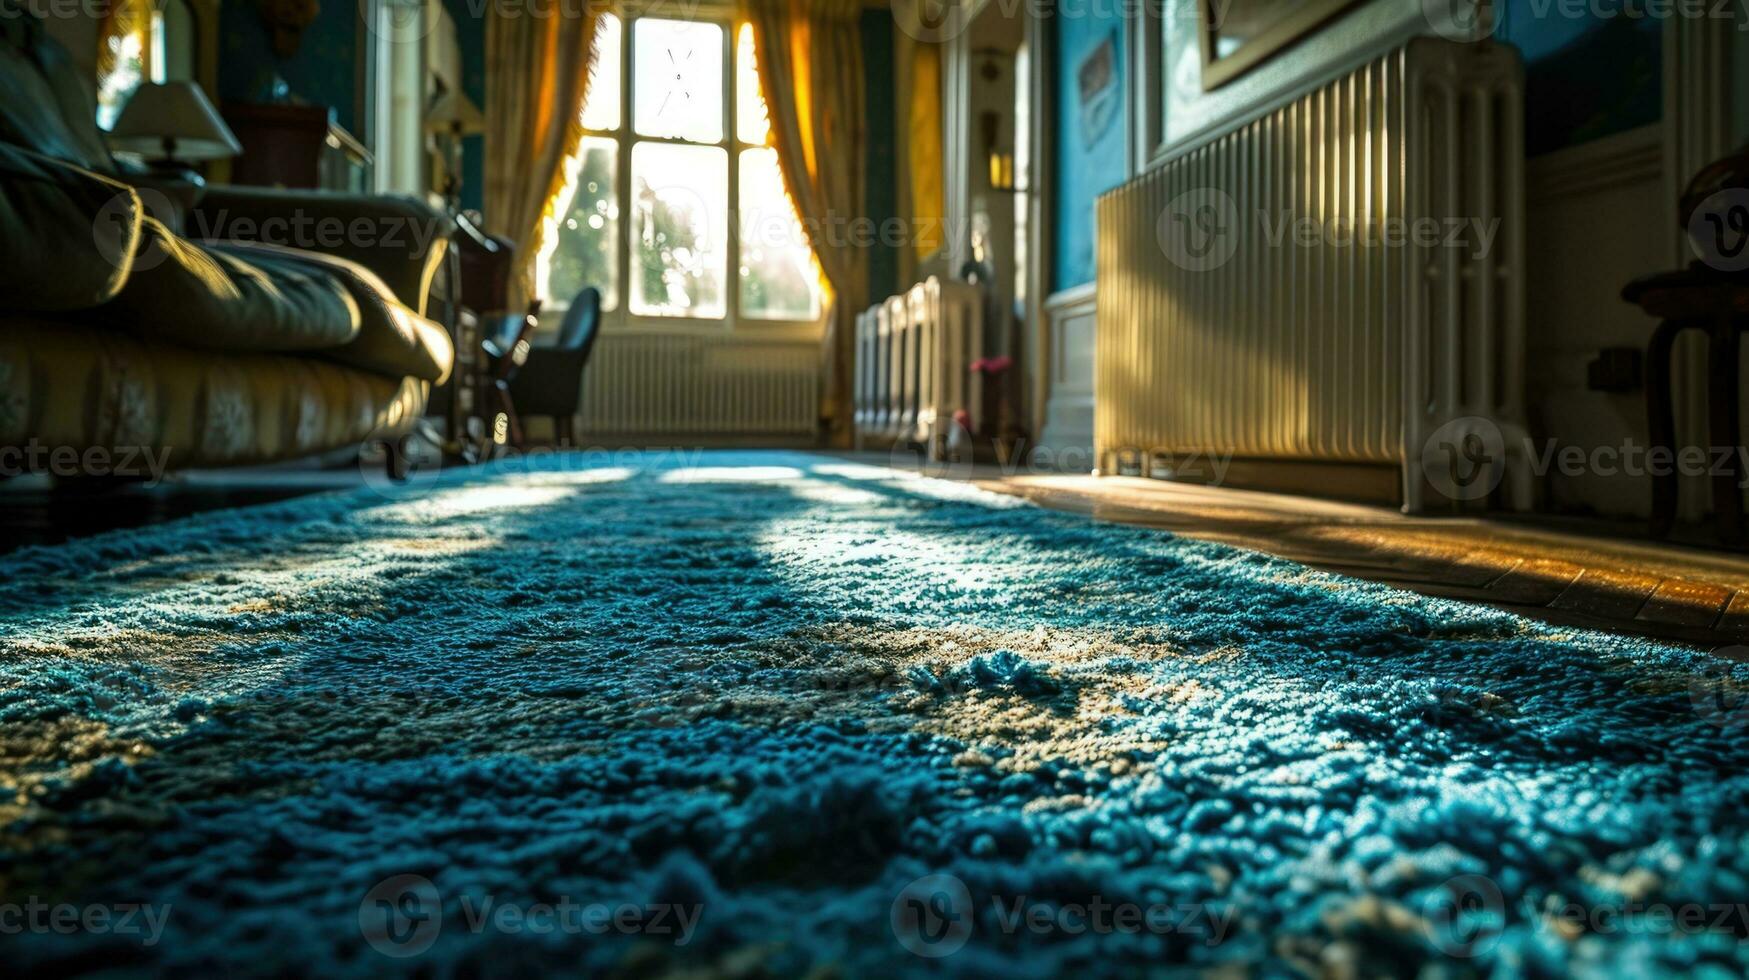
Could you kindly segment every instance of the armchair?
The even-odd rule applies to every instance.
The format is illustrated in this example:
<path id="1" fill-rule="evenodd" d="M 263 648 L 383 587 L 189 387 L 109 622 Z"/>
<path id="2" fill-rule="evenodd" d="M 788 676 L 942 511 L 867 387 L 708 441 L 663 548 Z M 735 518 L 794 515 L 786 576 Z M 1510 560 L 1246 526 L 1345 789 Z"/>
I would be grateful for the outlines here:
<path id="1" fill-rule="evenodd" d="M 585 287 L 575 298 L 566 312 L 553 345 L 532 347 L 528 352 L 526 360 L 509 378 L 510 396 L 518 412 L 525 416 L 550 416 L 554 421 L 555 441 L 565 445 L 574 444 L 574 419 L 579 406 L 582 376 L 599 333 L 601 294 L 595 287 Z"/>

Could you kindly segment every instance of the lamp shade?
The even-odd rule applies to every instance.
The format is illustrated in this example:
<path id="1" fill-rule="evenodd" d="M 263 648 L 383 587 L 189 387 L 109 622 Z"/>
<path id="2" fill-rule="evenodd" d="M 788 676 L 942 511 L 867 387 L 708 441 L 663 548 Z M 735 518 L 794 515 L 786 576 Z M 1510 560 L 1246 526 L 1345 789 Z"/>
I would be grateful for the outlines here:
<path id="1" fill-rule="evenodd" d="M 480 109 L 460 91 L 454 89 L 443 92 L 426 113 L 425 122 L 428 132 L 452 132 L 468 135 L 482 133 L 485 128 L 484 116 Z"/>
<path id="2" fill-rule="evenodd" d="M 166 83 L 143 83 L 133 93 L 108 135 L 108 142 L 112 149 L 184 161 L 208 160 L 233 157 L 242 153 L 242 146 L 199 86 L 190 81 L 173 81 Z"/>

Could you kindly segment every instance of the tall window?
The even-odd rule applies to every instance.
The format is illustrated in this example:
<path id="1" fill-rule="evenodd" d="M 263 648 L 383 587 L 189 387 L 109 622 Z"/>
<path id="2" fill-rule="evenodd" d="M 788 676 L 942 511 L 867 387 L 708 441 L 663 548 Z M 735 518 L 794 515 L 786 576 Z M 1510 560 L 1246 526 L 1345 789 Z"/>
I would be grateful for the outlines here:
<path id="1" fill-rule="evenodd" d="M 556 208 L 557 224 L 541 263 L 543 295 L 561 306 L 586 285 L 601 289 L 604 312 L 623 309 L 627 319 L 674 318 L 728 322 L 740 320 L 811 322 L 820 317 L 820 283 L 809 245 L 783 186 L 753 58 L 751 29 L 743 25 L 732 40 L 728 22 L 603 15 L 598 22 L 595 60 L 581 120 L 585 132 L 571 186 Z"/>

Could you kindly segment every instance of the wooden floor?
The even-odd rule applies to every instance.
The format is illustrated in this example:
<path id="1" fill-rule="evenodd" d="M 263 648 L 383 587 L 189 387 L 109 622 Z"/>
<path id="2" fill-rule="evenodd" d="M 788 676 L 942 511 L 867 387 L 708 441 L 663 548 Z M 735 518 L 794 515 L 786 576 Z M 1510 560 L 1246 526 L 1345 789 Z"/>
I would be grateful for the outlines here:
<path id="1" fill-rule="evenodd" d="M 1435 596 L 1483 602 L 1558 624 L 1615 630 L 1716 648 L 1749 643 L 1749 558 L 1714 550 L 1614 537 L 1612 527 L 1571 523 L 1553 526 L 1514 519 L 1423 518 L 1405 516 L 1394 509 L 1131 477 L 1095 477 L 1084 475 L 1006 475 L 992 467 L 976 470 L 972 481 L 987 489 L 1024 497 L 1041 505 L 1116 522 L 1148 526 L 1270 553 L 1315 567 Z"/>

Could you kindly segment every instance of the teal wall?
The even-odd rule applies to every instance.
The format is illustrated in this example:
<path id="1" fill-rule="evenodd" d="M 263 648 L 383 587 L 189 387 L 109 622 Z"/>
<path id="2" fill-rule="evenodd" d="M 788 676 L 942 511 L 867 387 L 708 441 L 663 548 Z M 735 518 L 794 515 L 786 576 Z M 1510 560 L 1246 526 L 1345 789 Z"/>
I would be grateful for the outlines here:
<path id="1" fill-rule="evenodd" d="M 1535 156 L 1658 122 L 1662 114 L 1662 18 L 1647 17 L 1564 17 L 1552 6 L 1539 17 L 1536 3 L 1507 3 L 1496 37 L 1521 49 L 1525 63 L 1527 154 Z"/>
<path id="2" fill-rule="evenodd" d="M 445 0 L 445 4 L 455 23 L 462 64 L 462 88 L 467 97 L 484 111 L 486 104 L 484 71 L 485 23 L 483 13 L 485 5 L 468 0 Z M 475 135 L 464 138 L 463 151 L 461 206 L 465 209 L 478 209 L 482 208 L 484 180 L 484 136 Z M 480 11 L 482 15 L 476 16 L 474 11 Z"/>
<path id="3" fill-rule="evenodd" d="M 1110 16 L 1054 17 L 1052 50 L 1055 106 L 1053 160 L 1051 189 L 1054 208 L 1052 290 L 1062 290 L 1094 280 L 1094 202 L 1098 195 L 1124 181 L 1127 176 L 1128 79 L 1130 67 L 1124 63 L 1126 24 L 1117 12 L 1124 5 L 1090 5 L 1087 11 L 1110 10 Z M 1109 38 L 1114 45 L 1116 104 L 1108 109 L 1114 115 L 1109 124 L 1094 134 L 1086 131 L 1078 72 L 1087 56 Z"/>
<path id="4" fill-rule="evenodd" d="M 218 93 L 220 100 L 263 102 L 269 81 L 276 71 L 289 85 L 291 93 L 309 103 L 330 106 L 343 127 L 363 138 L 357 113 L 359 49 L 363 28 L 356 0 L 325 0 L 317 17 L 304 34 L 295 57 L 281 62 L 273 53 L 269 31 L 263 23 L 255 3 L 245 1 L 220 4 L 220 52 L 218 70 Z"/>

